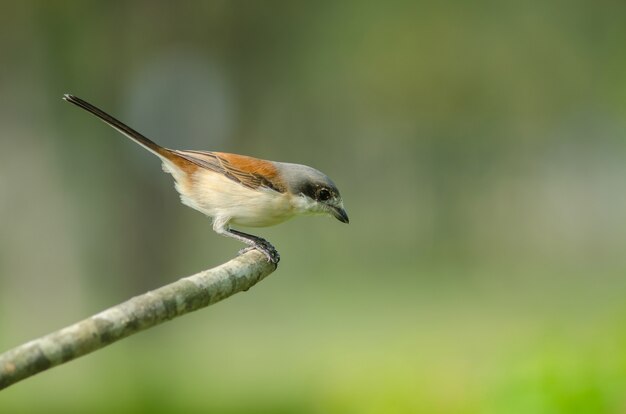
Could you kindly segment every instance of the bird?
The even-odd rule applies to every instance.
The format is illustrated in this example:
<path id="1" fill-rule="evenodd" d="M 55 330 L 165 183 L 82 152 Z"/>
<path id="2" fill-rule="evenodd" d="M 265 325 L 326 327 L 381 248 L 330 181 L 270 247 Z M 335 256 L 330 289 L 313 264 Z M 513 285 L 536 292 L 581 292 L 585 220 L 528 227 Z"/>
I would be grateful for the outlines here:
<path id="1" fill-rule="evenodd" d="M 161 159 L 163 170 L 173 176 L 175 187 L 183 204 L 201 212 L 212 219 L 212 228 L 218 234 L 236 239 L 248 245 L 239 254 L 255 248 L 263 253 L 268 261 L 277 266 L 281 256 L 274 246 L 263 238 L 237 230 L 231 227 L 263 227 L 275 225 L 297 216 L 316 215 L 331 216 L 344 223 L 350 223 L 339 189 L 328 176 L 316 169 L 305 165 L 265 160 L 249 156 L 215 151 L 175 150 L 161 146 L 102 110 L 75 95 L 65 94 L 62 99 L 85 110 Z"/>

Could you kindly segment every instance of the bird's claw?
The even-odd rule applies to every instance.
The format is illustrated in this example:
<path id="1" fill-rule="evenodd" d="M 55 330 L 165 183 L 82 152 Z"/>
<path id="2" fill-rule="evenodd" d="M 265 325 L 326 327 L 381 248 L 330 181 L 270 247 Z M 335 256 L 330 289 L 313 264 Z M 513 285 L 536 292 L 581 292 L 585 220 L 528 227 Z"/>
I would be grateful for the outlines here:
<path id="1" fill-rule="evenodd" d="M 273 245 L 264 239 L 261 239 L 256 242 L 254 246 L 247 247 L 239 251 L 239 256 L 251 250 L 255 249 L 263 253 L 268 261 L 269 262 L 275 265 L 277 265 L 280 260 L 280 255 Z"/>

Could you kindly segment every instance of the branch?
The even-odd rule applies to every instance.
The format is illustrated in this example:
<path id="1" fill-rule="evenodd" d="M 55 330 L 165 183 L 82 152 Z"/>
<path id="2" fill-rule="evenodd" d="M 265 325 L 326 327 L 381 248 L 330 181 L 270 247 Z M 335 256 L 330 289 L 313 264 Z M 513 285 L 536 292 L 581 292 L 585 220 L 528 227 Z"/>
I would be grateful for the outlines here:
<path id="1" fill-rule="evenodd" d="M 216 303 L 240 291 L 245 291 L 270 274 L 276 269 L 275 265 L 268 262 L 263 254 L 254 249 L 218 267 L 203 271 L 128 300 L 72 325 L 14 348 L 0 355 L 0 390 L 28 377 L 106 346 L 118 340 L 171 319 Z"/>

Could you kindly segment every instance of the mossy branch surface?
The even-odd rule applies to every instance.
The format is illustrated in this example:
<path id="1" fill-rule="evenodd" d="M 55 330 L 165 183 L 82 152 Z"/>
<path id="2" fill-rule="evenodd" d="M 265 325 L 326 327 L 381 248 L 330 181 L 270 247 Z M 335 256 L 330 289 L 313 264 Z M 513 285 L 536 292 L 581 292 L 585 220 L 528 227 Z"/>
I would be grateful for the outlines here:
<path id="1" fill-rule="evenodd" d="M 263 254 L 254 249 L 215 268 L 203 271 L 128 300 L 72 325 L 14 348 L 0 355 L 0 390 L 21 380 L 99 349 L 121 339 L 164 322 L 218 302 L 238 292 L 247 290 L 275 270 L 276 266 L 268 262 Z"/>

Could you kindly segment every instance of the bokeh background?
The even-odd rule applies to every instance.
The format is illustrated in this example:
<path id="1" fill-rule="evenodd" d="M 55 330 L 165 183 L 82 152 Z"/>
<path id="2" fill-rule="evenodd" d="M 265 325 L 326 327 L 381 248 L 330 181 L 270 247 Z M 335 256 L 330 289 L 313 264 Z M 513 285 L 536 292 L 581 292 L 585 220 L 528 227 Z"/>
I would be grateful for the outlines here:
<path id="1" fill-rule="evenodd" d="M 228 260 L 242 246 L 214 234 L 207 217 L 180 205 L 170 177 L 161 172 L 158 160 L 91 116 L 60 100 L 68 91 L 98 105 L 165 146 L 184 149 L 212 149 L 311 165 L 331 175 L 342 191 L 351 220 L 350 226 L 325 218 L 299 219 L 257 232 L 275 243 L 284 258 L 278 271 L 250 291 L 14 385 L 0 393 L 0 413 L 79 412 L 366 413 L 625 413 L 626 401 L 626 3 L 616 1 L 438 2 L 344 2 L 236 1 L 153 2 L 3 1 L 0 19 L 0 351 L 77 321 L 139 293 Z"/>

